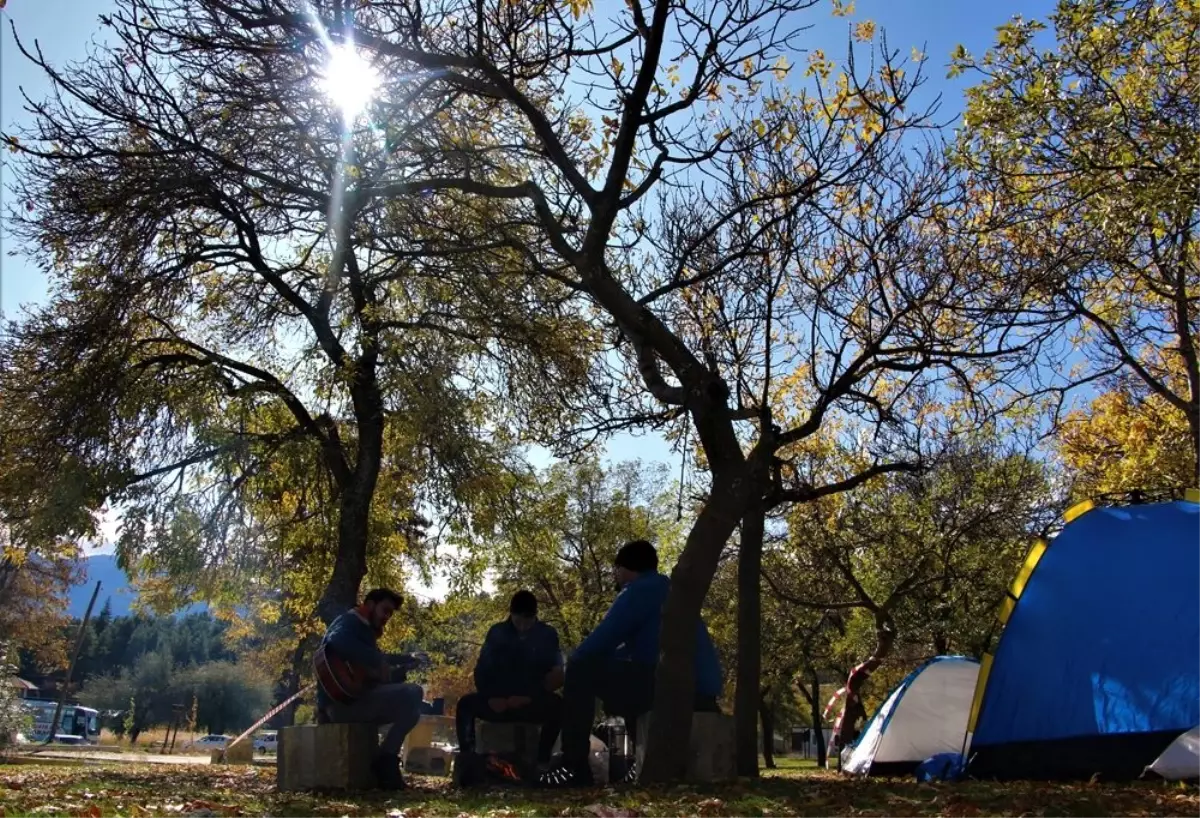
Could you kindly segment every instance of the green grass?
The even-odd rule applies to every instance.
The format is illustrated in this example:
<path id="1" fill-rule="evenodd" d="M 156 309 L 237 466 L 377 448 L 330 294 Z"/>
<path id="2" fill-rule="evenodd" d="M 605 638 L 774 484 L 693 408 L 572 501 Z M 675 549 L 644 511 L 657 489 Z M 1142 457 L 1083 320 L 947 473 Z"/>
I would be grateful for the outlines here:
<path id="1" fill-rule="evenodd" d="M 432 816 L 488 816 L 492 818 L 545 815 L 638 816 L 809 815 L 937 815 L 970 816 L 985 814 L 1048 815 L 1195 815 L 1200 813 L 1200 795 L 1195 788 L 1154 782 L 1125 785 L 989 784 L 922 785 L 911 781 L 864 781 L 817 770 L 811 761 L 789 759 L 778 770 L 767 771 L 762 779 L 712 787 L 683 786 L 630 790 L 598 789 L 566 793 L 511 789 L 463 792 L 450 788 L 446 779 L 413 777 L 406 793 L 284 794 L 275 792 L 273 769 L 224 766 L 169 767 L 104 763 L 60 765 L 12 764 L 0 767 L 0 815 L 139 816 L 202 816 L 385 815 L 408 818 Z"/>
<path id="2" fill-rule="evenodd" d="M 775 756 L 776 768 L 774 771 L 763 768 L 764 775 L 781 774 L 801 771 L 818 772 L 817 762 L 815 758 L 805 758 L 790 756 L 779 756 Z M 764 763 L 760 757 L 760 767 Z"/>

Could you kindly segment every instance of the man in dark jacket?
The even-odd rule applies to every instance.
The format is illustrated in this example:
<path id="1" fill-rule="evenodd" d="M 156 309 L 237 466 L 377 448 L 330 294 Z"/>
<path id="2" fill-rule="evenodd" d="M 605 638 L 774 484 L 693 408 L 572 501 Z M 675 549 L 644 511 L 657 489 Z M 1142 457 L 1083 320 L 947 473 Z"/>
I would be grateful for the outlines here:
<path id="1" fill-rule="evenodd" d="M 474 671 L 476 690 L 460 699 L 456 708 L 456 724 L 460 753 L 472 752 L 475 744 L 474 719 L 496 722 L 516 722 L 537 723 L 541 725 L 538 760 L 542 765 L 548 763 L 560 729 L 562 701 L 554 691 L 561 687 L 563 677 L 558 635 L 554 628 L 537 619 L 537 599 L 530 591 L 520 590 L 511 598 L 508 619 L 492 626 L 487 635 Z"/>
<path id="2" fill-rule="evenodd" d="M 392 615 L 402 601 L 400 595 L 388 589 L 373 589 L 366 595 L 362 604 L 335 619 L 325 633 L 320 647 L 337 656 L 329 660 L 336 664 L 353 664 L 356 672 L 364 671 L 370 682 L 349 698 L 340 687 L 334 694 L 326 689 L 326 685 L 337 686 L 336 674 L 323 677 L 318 665 L 318 720 L 336 723 L 363 723 L 391 725 L 372 764 L 372 770 L 381 787 L 388 789 L 402 789 L 405 785 L 399 769 L 399 753 L 407 733 L 418 723 L 424 692 L 419 685 L 403 682 L 405 668 L 415 667 L 419 662 L 417 657 L 389 657 L 379 650 L 377 643 Z"/>
<path id="3" fill-rule="evenodd" d="M 659 573 L 656 548 L 643 539 L 624 544 L 614 560 L 614 574 L 621 591 L 601 622 L 570 656 L 565 677 L 562 740 L 563 766 L 545 773 L 538 782 L 545 786 L 589 786 L 592 782 L 587 760 L 590 729 L 594 715 L 596 698 L 601 700 L 607 713 L 625 718 L 631 738 L 636 735 L 632 721 L 652 708 L 662 609 L 669 590 L 669 578 Z M 696 693 L 695 710 L 716 711 L 722 683 L 719 659 L 703 620 L 697 624 L 695 660 Z"/>

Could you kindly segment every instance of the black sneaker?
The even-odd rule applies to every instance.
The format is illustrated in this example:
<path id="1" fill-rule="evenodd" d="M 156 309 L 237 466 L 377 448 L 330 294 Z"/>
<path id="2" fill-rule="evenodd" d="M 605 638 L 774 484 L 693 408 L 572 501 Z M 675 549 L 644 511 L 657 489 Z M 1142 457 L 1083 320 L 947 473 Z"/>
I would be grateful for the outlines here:
<path id="1" fill-rule="evenodd" d="M 589 767 L 576 768 L 566 765 L 558 765 L 541 774 L 538 778 L 536 786 L 540 788 L 556 789 L 575 788 L 585 788 L 593 786 L 591 771 Z"/>
<path id="2" fill-rule="evenodd" d="M 400 771 L 398 757 L 386 754 L 380 754 L 372 761 L 371 769 L 379 788 L 386 790 L 402 790 L 406 788 L 406 783 Z"/>

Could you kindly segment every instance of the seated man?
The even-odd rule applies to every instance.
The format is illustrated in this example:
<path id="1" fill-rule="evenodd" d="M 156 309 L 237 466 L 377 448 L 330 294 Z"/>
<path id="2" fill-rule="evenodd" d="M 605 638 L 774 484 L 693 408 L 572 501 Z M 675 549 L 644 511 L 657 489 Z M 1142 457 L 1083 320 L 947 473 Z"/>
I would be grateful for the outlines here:
<path id="1" fill-rule="evenodd" d="M 456 710 L 457 735 L 461 754 L 473 752 L 475 744 L 474 719 L 496 722 L 525 722 L 541 724 L 537 761 L 547 765 L 560 730 L 562 700 L 553 692 L 561 686 L 563 677 L 558 635 L 554 628 L 537 619 L 537 599 L 530 591 L 520 590 L 510 600 L 508 619 L 492 626 L 487 635 L 474 671 L 476 690 L 460 699 Z"/>
<path id="2" fill-rule="evenodd" d="M 405 672 L 421 662 L 415 656 L 387 656 L 379 650 L 377 643 L 390 618 L 402 601 L 400 595 L 388 589 L 380 588 L 369 591 L 361 605 L 341 615 L 330 624 L 318 649 L 314 662 L 318 682 L 317 701 L 318 722 L 391 724 L 371 768 L 382 788 L 403 789 L 404 781 L 399 769 L 399 752 L 407 734 L 418 722 L 423 696 L 421 686 L 404 682 Z"/>
<path id="3" fill-rule="evenodd" d="M 592 783 L 587 758 L 590 730 L 598 697 L 607 713 L 625 718 L 631 738 L 637 739 L 633 720 L 652 709 L 662 610 L 669 588 L 669 579 L 658 572 L 657 550 L 648 541 L 636 540 L 621 547 L 614 561 L 615 579 L 622 590 L 597 628 L 579 645 L 567 663 L 564 692 L 564 718 L 562 732 L 563 765 L 542 775 L 538 783 L 546 787 L 587 786 Z M 715 711 L 722 684 L 719 658 L 703 621 L 697 624 L 695 661 L 696 711 Z M 631 768 L 629 778 L 636 774 Z"/>

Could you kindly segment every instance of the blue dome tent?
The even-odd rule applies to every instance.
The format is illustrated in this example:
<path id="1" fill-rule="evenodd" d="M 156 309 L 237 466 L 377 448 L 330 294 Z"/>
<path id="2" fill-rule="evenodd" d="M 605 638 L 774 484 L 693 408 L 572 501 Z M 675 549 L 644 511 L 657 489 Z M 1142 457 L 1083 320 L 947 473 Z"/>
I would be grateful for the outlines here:
<path id="1" fill-rule="evenodd" d="M 1113 779 L 1135 779 L 1179 736 L 1200 723 L 1200 508 L 1195 491 L 1188 491 L 1186 500 L 1108 507 L 1085 503 L 1068 512 L 1066 525 L 1054 540 L 1036 542 L 998 614 L 1003 627 L 993 652 L 983 656 L 969 725 L 969 773 L 977 778 L 1087 779 L 1095 775 Z"/>

